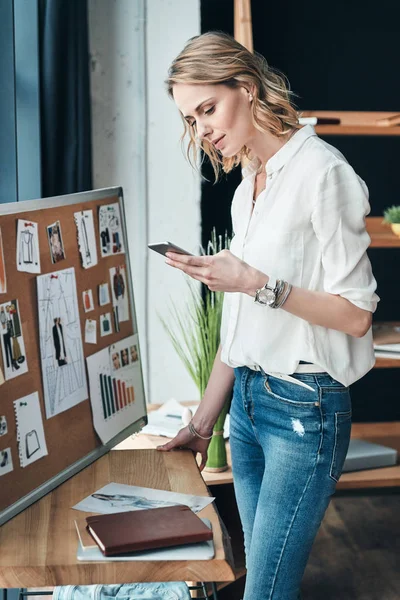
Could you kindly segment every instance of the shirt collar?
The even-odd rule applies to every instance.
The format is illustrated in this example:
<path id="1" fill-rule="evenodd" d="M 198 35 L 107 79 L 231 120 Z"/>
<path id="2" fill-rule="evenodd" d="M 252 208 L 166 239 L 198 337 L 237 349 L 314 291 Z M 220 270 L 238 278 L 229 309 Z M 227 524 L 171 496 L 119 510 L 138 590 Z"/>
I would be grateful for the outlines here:
<path id="1" fill-rule="evenodd" d="M 268 174 L 271 174 L 281 169 L 297 152 L 305 141 L 305 140 L 314 135 L 317 135 L 312 125 L 305 125 L 294 134 L 267 162 L 265 169 Z M 244 179 L 256 173 L 261 163 L 257 156 L 251 162 L 242 169 L 242 175 Z"/>

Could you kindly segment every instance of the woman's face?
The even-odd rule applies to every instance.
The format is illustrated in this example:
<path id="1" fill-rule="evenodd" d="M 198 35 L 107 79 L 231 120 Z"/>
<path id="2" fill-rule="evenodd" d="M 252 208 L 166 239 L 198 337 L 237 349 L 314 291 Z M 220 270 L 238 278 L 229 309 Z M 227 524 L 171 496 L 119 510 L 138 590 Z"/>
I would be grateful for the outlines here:
<path id="1" fill-rule="evenodd" d="M 257 133 L 252 123 L 250 95 L 248 90 L 244 87 L 232 88 L 222 84 L 217 85 L 187 84 L 174 84 L 173 89 L 173 94 L 176 105 L 189 124 L 194 124 L 195 131 L 200 139 L 209 141 L 226 158 L 236 155 L 245 145 L 250 147 L 252 138 Z"/>

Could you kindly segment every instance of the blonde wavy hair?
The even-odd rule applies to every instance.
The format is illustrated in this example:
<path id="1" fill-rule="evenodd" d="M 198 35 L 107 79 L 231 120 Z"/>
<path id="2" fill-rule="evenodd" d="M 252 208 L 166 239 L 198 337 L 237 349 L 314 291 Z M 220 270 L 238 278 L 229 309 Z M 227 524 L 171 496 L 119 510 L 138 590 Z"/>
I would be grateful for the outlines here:
<path id="1" fill-rule="evenodd" d="M 269 66 L 262 54 L 252 53 L 239 43 L 231 35 L 218 31 L 211 31 L 189 39 L 184 48 L 171 64 L 166 82 L 168 95 L 173 99 L 173 86 L 178 83 L 191 84 L 223 84 L 232 88 L 243 86 L 254 89 L 251 115 L 254 127 L 262 132 L 269 132 L 277 137 L 284 136 L 292 130 L 300 128 L 297 110 L 291 98 L 296 95 L 290 89 L 289 83 L 285 75 Z M 245 146 L 234 156 L 227 158 L 221 157 L 211 143 L 206 140 L 200 141 L 196 135 L 195 127 L 189 124 L 181 114 L 185 132 L 181 135 L 181 143 L 184 152 L 184 140 L 188 134 L 189 139 L 186 155 L 191 165 L 197 164 L 198 149 L 202 149 L 209 158 L 215 174 L 215 183 L 219 180 L 221 172 L 230 173 L 244 158 L 252 160 L 251 151 Z"/>

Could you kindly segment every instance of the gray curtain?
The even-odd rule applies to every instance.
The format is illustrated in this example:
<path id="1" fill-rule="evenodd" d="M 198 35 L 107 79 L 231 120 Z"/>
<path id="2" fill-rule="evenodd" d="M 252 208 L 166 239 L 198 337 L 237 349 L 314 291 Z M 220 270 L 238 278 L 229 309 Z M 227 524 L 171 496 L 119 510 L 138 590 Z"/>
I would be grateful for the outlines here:
<path id="1" fill-rule="evenodd" d="M 41 116 L 42 188 L 42 194 L 47 197 L 88 190 L 92 189 L 89 56 L 87 0 L 39 0 L 39 36 Z"/>

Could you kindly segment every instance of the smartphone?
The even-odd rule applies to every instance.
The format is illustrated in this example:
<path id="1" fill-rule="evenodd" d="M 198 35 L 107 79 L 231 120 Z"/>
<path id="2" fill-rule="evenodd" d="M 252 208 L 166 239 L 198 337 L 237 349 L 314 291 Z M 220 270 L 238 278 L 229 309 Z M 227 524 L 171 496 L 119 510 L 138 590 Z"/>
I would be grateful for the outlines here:
<path id="1" fill-rule="evenodd" d="M 175 252 L 181 254 L 193 256 L 191 253 L 170 242 L 165 242 L 148 244 L 149 248 L 165 256 L 166 252 Z"/>

